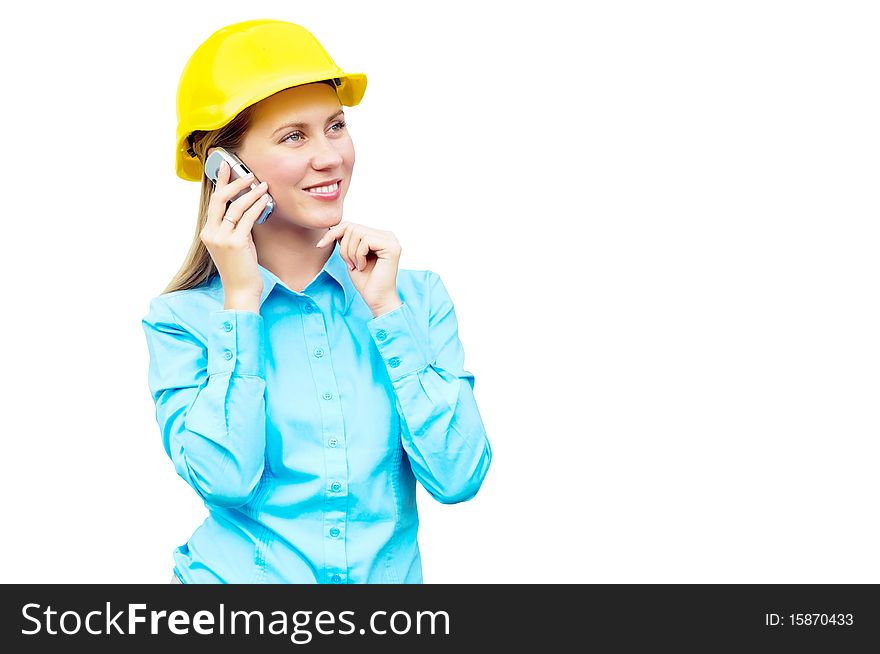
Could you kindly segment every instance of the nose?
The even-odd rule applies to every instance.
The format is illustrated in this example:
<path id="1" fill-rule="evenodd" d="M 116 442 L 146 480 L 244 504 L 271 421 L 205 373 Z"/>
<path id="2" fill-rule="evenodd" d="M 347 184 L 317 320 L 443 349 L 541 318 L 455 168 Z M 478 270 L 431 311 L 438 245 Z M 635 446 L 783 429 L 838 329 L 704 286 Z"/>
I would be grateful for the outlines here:
<path id="1" fill-rule="evenodd" d="M 343 159 L 334 142 L 325 137 L 312 142 L 316 144 L 312 159 L 312 164 L 315 169 L 323 169 L 337 167 L 341 165 Z"/>

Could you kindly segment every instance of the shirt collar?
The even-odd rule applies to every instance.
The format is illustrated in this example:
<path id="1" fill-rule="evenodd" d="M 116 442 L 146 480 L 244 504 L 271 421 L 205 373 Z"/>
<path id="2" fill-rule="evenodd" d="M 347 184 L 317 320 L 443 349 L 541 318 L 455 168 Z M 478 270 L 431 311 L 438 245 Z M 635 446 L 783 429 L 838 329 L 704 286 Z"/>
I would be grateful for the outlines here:
<path id="1" fill-rule="evenodd" d="M 335 241 L 333 251 L 320 272 L 315 276 L 316 280 L 325 272 L 343 288 L 345 301 L 343 312 L 347 312 L 357 292 L 349 274 L 347 266 L 339 253 L 339 241 Z M 286 287 L 282 281 L 271 271 L 258 264 L 259 271 L 263 279 L 263 290 L 260 297 L 260 307 L 276 285 L 280 284 Z M 314 279 L 309 285 L 314 283 Z"/>

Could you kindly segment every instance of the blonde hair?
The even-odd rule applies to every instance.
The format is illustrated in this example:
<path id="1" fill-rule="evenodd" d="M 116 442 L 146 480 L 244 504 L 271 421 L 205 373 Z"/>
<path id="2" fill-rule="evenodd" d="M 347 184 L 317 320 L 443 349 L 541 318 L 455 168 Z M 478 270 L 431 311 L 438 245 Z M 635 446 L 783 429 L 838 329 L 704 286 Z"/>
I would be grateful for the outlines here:
<path id="1" fill-rule="evenodd" d="M 207 211 L 214 184 L 204 173 L 202 177 L 200 199 L 194 237 L 189 250 L 182 265 L 171 281 L 161 293 L 164 294 L 197 287 L 205 283 L 218 271 L 207 249 L 201 239 L 200 234 L 207 221 Z M 221 147 L 234 153 L 242 146 L 244 138 L 251 123 L 256 104 L 244 108 L 231 122 L 216 130 L 210 131 L 195 130 L 190 137 L 190 153 L 199 159 L 203 169 L 208 150 L 213 147 Z M 324 83 L 329 85 L 335 90 L 337 85 L 331 80 L 322 80 L 316 83 Z"/>

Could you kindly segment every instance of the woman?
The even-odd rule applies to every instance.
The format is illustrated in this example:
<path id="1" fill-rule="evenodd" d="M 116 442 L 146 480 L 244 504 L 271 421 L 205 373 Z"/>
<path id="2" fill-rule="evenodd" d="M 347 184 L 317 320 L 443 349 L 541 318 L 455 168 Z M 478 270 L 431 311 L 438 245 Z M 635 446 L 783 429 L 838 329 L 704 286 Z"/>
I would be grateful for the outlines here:
<path id="1" fill-rule="evenodd" d="M 474 376 L 465 370 L 453 304 L 439 276 L 435 272 L 398 269 L 401 247 L 393 233 L 340 219 L 356 156 L 341 107 L 358 105 L 366 86 L 365 75 L 343 73 L 306 29 L 290 23 L 257 19 L 221 28 L 196 50 L 184 71 L 178 92 L 178 176 L 203 183 L 197 233 L 184 266 L 163 294 L 153 299 L 143 323 L 150 356 L 149 385 L 164 446 L 177 471 L 204 501 L 210 515 L 174 553 L 174 580 L 186 583 L 419 583 L 423 580 L 417 539 L 416 480 L 440 503 L 457 503 L 474 497 L 490 465 L 491 451 L 473 394 Z M 215 185 L 203 173 L 206 157 L 218 146 L 238 156 L 262 183 L 233 201 L 254 179 L 232 179 L 228 167 L 222 167 Z M 264 223 L 255 223 L 271 195 L 275 208 Z"/>

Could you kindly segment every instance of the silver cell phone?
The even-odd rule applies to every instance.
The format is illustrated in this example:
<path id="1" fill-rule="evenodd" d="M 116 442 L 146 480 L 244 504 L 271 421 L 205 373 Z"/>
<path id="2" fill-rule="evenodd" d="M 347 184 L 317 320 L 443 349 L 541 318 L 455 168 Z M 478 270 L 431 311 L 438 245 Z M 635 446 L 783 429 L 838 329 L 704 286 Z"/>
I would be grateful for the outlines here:
<path id="1" fill-rule="evenodd" d="M 205 173 L 215 186 L 221 162 L 225 160 L 229 166 L 231 171 L 229 183 L 251 172 L 243 162 L 233 153 L 217 146 L 208 157 L 205 163 Z M 261 214 L 256 221 L 257 225 L 265 222 L 276 206 L 270 194 L 268 201 Z M 259 185 L 260 181 L 255 177 L 249 188 L 244 189 L 229 201 L 232 202 Z"/>

